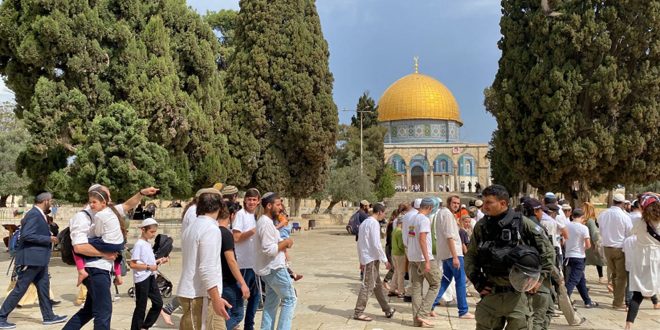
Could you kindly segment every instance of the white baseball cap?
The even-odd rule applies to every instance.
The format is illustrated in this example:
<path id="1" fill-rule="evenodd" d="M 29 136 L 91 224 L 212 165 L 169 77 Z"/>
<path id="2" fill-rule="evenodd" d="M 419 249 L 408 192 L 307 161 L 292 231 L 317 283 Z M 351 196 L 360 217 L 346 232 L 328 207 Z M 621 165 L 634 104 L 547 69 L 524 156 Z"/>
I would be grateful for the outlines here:
<path id="1" fill-rule="evenodd" d="M 158 225 L 158 223 L 155 219 L 151 218 L 146 218 L 148 219 L 144 219 L 142 222 L 138 227 L 139 228 L 148 227 L 146 226 L 154 225 Z"/>
<path id="2" fill-rule="evenodd" d="M 420 198 L 416 198 L 418 199 L 415 199 L 413 204 L 413 208 L 418 209 L 422 206 L 421 205 L 422 199 Z"/>

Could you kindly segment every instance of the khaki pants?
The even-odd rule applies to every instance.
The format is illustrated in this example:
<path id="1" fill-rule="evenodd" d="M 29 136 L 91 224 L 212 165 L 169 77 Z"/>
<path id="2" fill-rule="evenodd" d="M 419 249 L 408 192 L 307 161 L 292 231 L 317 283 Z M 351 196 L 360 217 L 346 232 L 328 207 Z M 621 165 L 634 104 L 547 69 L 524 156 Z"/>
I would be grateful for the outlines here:
<path id="1" fill-rule="evenodd" d="M 202 316 L 204 299 L 203 297 L 193 298 L 195 299 L 188 298 L 178 297 L 180 303 L 183 311 L 183 315 L 181 318 L 179 328 L 181 330 L 202 330 Z"/>
<path id="2" fill-rule="evenodd" d="M 625 256 L 622 249 L 619 248 L 605 247 L 604 250 L 607 262 L 608 272 L 611 268 L 611 279 L 614 289 L 613 307 L 620 307 L 624 306 L 624 300 L 628 278 L 628 274 L 625 268 Z"/>
<path id="3" fill-rule="evenodd" d="M 221 316 L 215 313 L 212 303 L 209 300 L 207 312 L 206 327 L 207 330 L 226 330 L 226 320 Z"/>
<path id="4" fill-rule="evenodd" d="M 361 315 L 365 309 L 369 297 L 373 291 L 380 306 L 383 312 L 389 312 L 391 309 L 385 297 L 384 290 L 380 277 L 379 270 L 379 265 L 380 261 L 373 261 L 367 264 L 366 263 L 363 273 L 363 280 L 354 312 L 354 316 L 357 317 Z"/>
<path id="5" fill-rule="evenodd" d="M 411 286 L 411 290 L 413 314 L 413 321 L 417 324 L 417 318 L 426 318 L 431 311 L 432 306 L 439 291 L 441 275 L 440 276 L 440 271 L 436 263 L 432 261 L 430 263 L 430 272 L 424 272 L 425 262 L 416 262 L 410 261 L 409 276 L 412 284 Z M 423 293 L 423 281 L 426 280 L 429 284 L 429 288 L 425 295 Z"/>
<path id="6" fill-rule="evenodd" d="M 404 254 L 399 256 L 395 255 L 392 255 L 392 259 L 394 263 L 394 274 L 391 287 L 391 291 L 397 291 L 401 294 L 405 294 L 404 279 L 406 270 L 405 265 L 406 267 L 406 255 Z"/>

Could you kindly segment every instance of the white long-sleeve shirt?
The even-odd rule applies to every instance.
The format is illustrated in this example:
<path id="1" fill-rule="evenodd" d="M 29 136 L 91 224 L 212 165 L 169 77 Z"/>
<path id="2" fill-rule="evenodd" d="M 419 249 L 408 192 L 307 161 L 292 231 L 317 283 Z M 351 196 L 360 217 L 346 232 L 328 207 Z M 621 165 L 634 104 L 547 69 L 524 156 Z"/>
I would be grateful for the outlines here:
<path id="1" fill-rule="evenodd" d="M 380 225 L 376 219 L 372 217 L 368 217 L 360 226 L 358 236 L 357 248 L 360 264 L 365 265 L 376 260 L 386 263 L 387 259 L 386 255 L 382 247 L 380 236 Z"/>
<path id="2" fill-rule="evenodd" d="M 626 237 L 630 236 L 632 228 L 632 222 L 630 216 L 619 207 L 617 206 L 613 206 L 602 212 L 598 217 L 598 223 L 602 239 L 601 242 L 604 247 L 623 248 L 623 243 Z"/>
<path id="3" fill-rule="evenodd" d="M 258 220 L 256 226 L 256 240 L 258 251 L 256 257 L 256 266 L 254 270 L 257 275 L 262 276 L 270 274 L 271 270 L 274 270 L 286 267 L 286 261 L 284 251 L 279 251 L 280 233 L 275 227 L 272 219 L 265 215 L 262 215 Z"/>
<path id="4" fill-rule="evenodd" d="M 190 298 L 207 297 L 209 288 L 217 287 L 219 295 L 222 291 L 221 250 L 222 236 L 216 220 L 207 216 L 202 216 L 197 217 L 193 222 L 189 224 L 181 237 L 182 247 L 182 268 L 177 295 L 186 298 Z"/>

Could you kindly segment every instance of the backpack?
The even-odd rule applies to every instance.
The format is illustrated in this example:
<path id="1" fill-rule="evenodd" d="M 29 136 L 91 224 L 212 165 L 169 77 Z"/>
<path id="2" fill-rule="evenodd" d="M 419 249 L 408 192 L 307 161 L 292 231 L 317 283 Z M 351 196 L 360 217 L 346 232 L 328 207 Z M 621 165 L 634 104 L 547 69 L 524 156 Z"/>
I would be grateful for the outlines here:
<path id="1" fill-rule="evenodd" d="M 356 236 L 358 236 L 359 228 L 360 224 L 359 219 L 359 211 L 356 211 L 351 217 L 349 221 L 348 226 L 350 233 Z"/>
<path id="2" fill-rule="evenodd" d="M 9 248 L 9 253 L 11 257 L 15 257 L 17 248 L 18 248 L 20 237 L 21 232 L 21 228 L 19 226 L 14 232 L 10 238 L 9 243 L 8 250 Z"/>
<path id="3" fill-rule="evenodd" d="M 70 229 L 71 228 L 67 227 L 58 234 L 59 246 L 60 253 L 62 261 L 68 265 L 76 265 L 73 255 L 73 248 L 70 233 Z M 82 210 L 89 218 L 91 223 L 92 219 L 92 215 L 86 210 Z"/>

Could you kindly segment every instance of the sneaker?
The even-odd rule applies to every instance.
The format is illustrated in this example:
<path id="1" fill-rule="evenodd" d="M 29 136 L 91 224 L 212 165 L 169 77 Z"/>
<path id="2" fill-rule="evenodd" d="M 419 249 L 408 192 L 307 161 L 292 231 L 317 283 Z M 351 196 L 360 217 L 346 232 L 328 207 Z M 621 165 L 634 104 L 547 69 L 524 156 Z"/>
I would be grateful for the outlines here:
<path id="1" fill-rule="evenodd" d="M 66 316 L 59 316 L 55 315 L 52 320 L 45 320 L 41 323 L 44 325 L 52 325 L 66 322 L 66 321 L 68 317 Z"/>
<path id="2" fill-rule="evenodd" d="M 5 320 L 0 320 L 0 329 L 12 329 L 16 328 L 16 324 L 11 323 Z"/>

